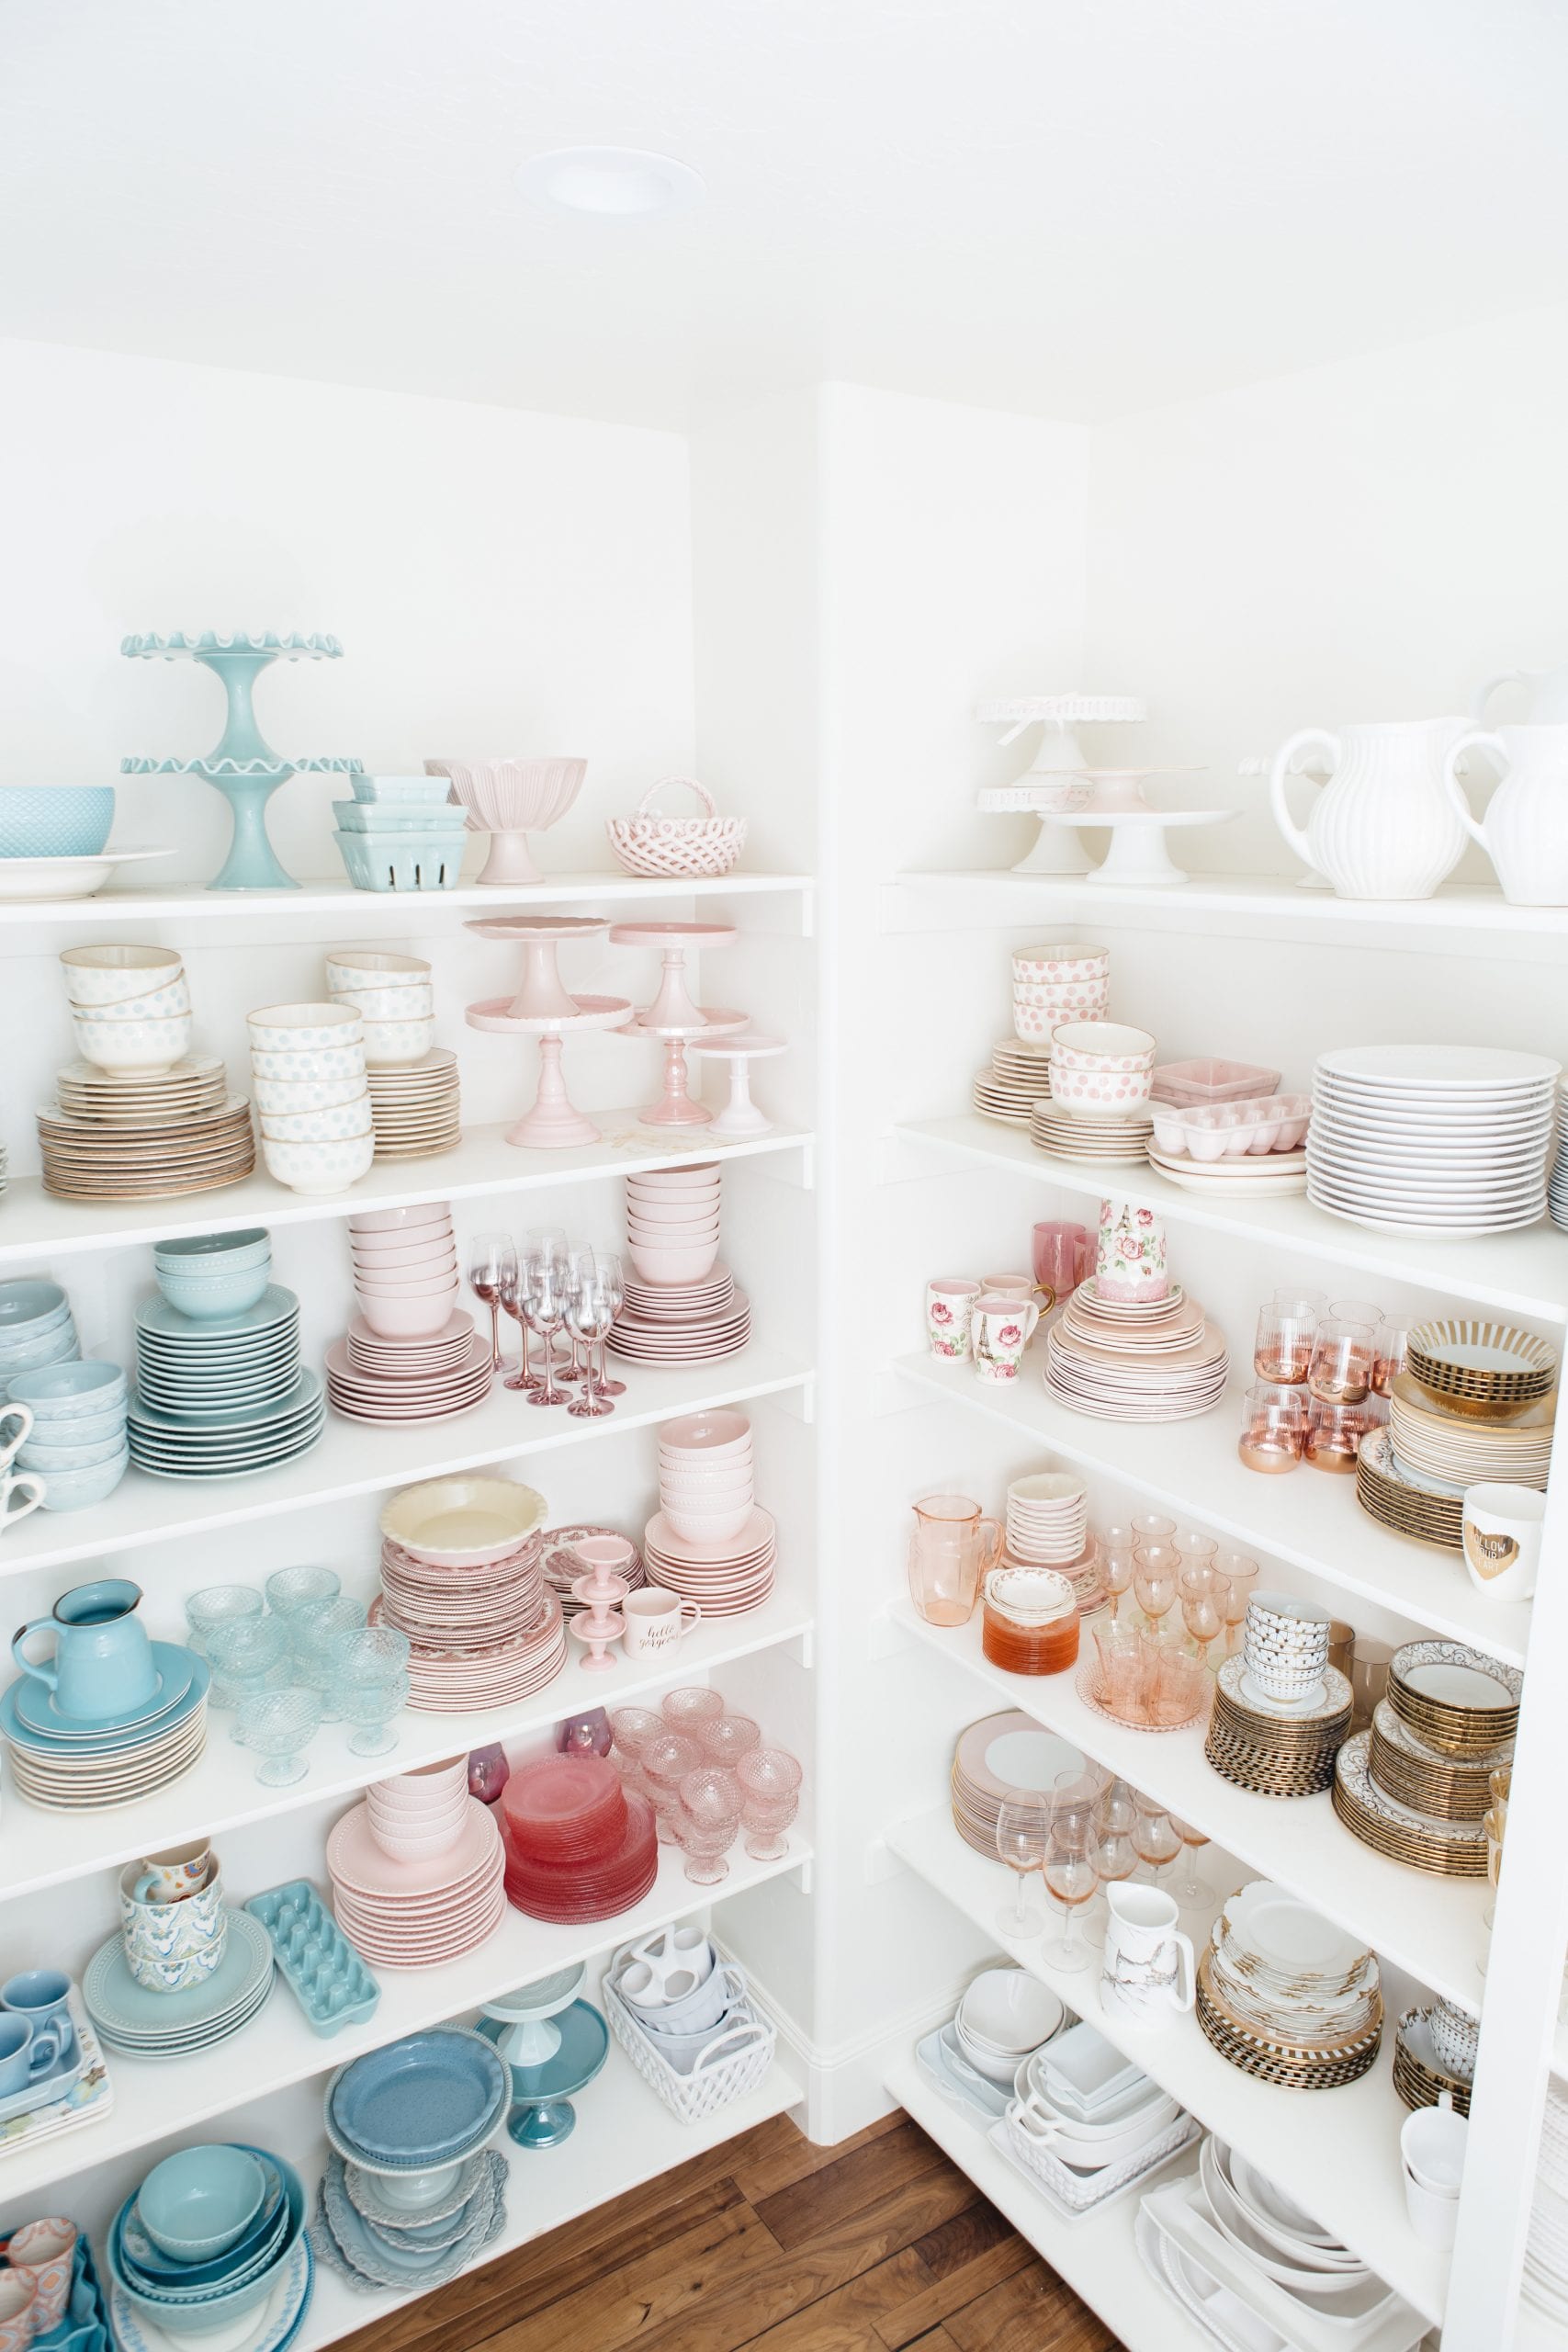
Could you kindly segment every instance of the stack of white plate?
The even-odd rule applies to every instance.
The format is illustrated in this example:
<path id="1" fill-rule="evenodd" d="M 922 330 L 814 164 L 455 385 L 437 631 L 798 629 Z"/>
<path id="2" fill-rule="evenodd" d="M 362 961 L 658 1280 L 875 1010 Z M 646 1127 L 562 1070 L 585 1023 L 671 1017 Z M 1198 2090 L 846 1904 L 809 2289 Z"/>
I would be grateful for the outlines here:
<path id="1" fill-rule="evenodd" d="M 1306 1145 L 1309 1198 L 1326 1212 L 1379 1229 L 1457 1237 L 1529 1226 L 1545 1212 L 1560 1065 L 1545 1057 L 1500 1049 L 1438 1046 L 1388 1046 L 1337 1049 L 1320 1057 L 1314 1071 L 1313 1116 Z"/>
<path id="2" fill-rule="evenodd" d="M 1563 2326 L 1568 2326 L 1568 2094 L 1549 2081 L 1537 2162 L 1537 2179 L 1525 2257 L 1523 2292 L 1526 2301 Z"/>
<path id="3" fill-rule="evenodd" d="M 1006 1500 L 1006 1549 L 1010 1557 L 1020 1564 L 1057 1567 L 1076 1563 L 1084 1552 L 1087 1533 L 1087 1493 L 1081 1478 L 1074 1473 L 1042 1473 L 1014 1480 L 1008 1487 Z"/>
<path id="4" fill-rule="evenodd" d="M 1557 1397 L 1555 1390 L 1514 1410 L 1506 1421 L 1444 1408 L 1443 1400 L 1427 1393 L 1406 1373 L 1395 1376 L 1390 1394 L 1390 1434 L 1398 1464 L 1417 1476 L 1461 1488 L 1477 1483 L 1507 1482 L 1545 1488 L 1550 1467 Z"/>
<path id="5" fill-rule="evenodd" d="M 1031 1139 L 1036 1148 L 1054 1156 L 1081 1162 L 1105 1162 L 1145 1165 L 1154 1125 L 1145 1109 L 1121 1118 L 1079 1118 L 1045 1100 L 1034 1103 L 1029 1125 Z"/>
<path id="6" fill-rule="evenodd" d="M 1549 1206 L 1551 1219 L 1560 1228 L 1568 1230 L 1568 1080 L 1560 1080 L 1557 1091 L 1556 1112 L 1555 1156 L 1549 1185 Z"/>
<path id="7" fill-rule="evenodd" d="M 450 1049 L 434 1048 L 408 1066 L 385 1066 L 367 1061 L 367 1083 L 372 1110 L 376 1160 L 432 1157 L 456 1148 L 461 1140 L 459 1073 L 457 1057 Z"/>

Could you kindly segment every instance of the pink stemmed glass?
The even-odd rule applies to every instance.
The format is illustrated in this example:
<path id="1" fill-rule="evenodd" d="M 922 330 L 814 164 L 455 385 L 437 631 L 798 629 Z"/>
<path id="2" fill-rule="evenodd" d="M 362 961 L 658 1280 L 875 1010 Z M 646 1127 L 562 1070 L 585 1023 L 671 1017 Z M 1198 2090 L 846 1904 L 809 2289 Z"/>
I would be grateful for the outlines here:
<path id="1" fill-rule="evenodd" d="M 1178 1816 L 1170 1815 L 1169 1819 L 1182 1843 L 1186 1860 L 1180 1881 L 1171 1891 L 1179 1905 L 1186 1910 L 1207 1908 L 1215 1899 L 1214 1889 L 1199 1875 L 1196 1861 L 1196 1849 L 1211 1841 L 1206 1833 Z"/>
<path id="2" fill-rule="evenodd" d="M 1256 1587 L 1258 1575 L 1258 1562 L 1234 1551 L 1218 1555 L 1214 1565 L 1221 1586 L 1220 1607 L 1226 1630 L 1225 1655 L 1233 1655 L 1239 1646 L 1247 1603 Z"/>
<path id="3" fill-rule="evenodd" d="M 1164 1621 L 1177 1600 L 1181 1561 L 1172 1544 L 1149 1543 L 1134 1554 L 1134 1592 L 1157 1637 L 1163 1631 Z"/>
<path id="4" fill-rule="evenodd" d="M 1038 1931 L 1044 1924 L 1043 1914 L 1030 1906 L 1027 1884 L 1032 1874 L 1043 1867 L 1051 1838 L 1051 1804 L 1038 1792 L 1022 1788 L 1005 1791 L 998 1806 L 995 1840 L 998 1856 L 1016 1876 L 1015 1898 L 996 1913 L 996 1925 L 1004 1935 L 1016 1939 Z"/>
<path id="5" fill-rule="evenodd" d="M 708 1761 L 733 1769 L 742 1758 L 761 1747 L 761 1726 L 752 1718 L 726 1713 L 704 1721 L 697 1727 L 696 1736 Z"/>
<path id="6" fill-rule="evenodd" d="M 1210 1645 L 1218 1636 L 1224 1620 L 1221 1603 L 1221 1580 L 1216 1570 L 1206 1561 L 1199 1561 L 1183 1567 L 1179 1579 L 1179 1591 L 1184 1625 L 1201 1662 L 1207 1663 Z"/>
<path id="7" fill-rule="evenodd" d="M 519 1292 L 521 1314 L 527 1329 L 544 1341 L 544 1380 L 536 1384 L 527 1400 L 532 1406 L 547 1408 L 568 1403 L 567 1396 L 554 1383 L 553 1340 L 562 1323 L 566 1300 L 571 1289 L 570 1272 L 564 1255 L 546 1242 L 536 1249 L 531 1248 L 519 1266 Z"/>
<path id="8" fill-rule="evenodd" d="M 1121 1600 L 1133 1587 L 1135 1566 L 1135 1555 L 1129 1549 L 1108 1551 L 1103 1555 L 1102 1570 L 1105 1586 L 1111 1597 L 1112 1619 L 1119 1619 Z"/>
<path id="9" fill-rule="evenodd" d="M 722 1693 L 702 1686 L 684 1686 L 666 1693 L 661 1702 L 662 1721 L 670 1727 L 698 1738 L 703 1725 L 715 1722 L 725 1713 Z"/>
<path id="10" fill-rule="evenodd" d="M 532 1371 L 529 1359 L 529 1328 L 524 1312 L 522 1261 L 515 1250 L 509 1250 L 504 1256 L 499 1273 L 498 1287 L 501 1305 L 507 1316 L 518 1325 L 521 1338 L 521 1358 L 517 1368 L 504 1378 L 502 1385 L 509 1390 L 534 1391 L 540 1385 L 537 1375 Z"/>
<path id="11" fill-rule="evenodd" d="M 1168 1868 L 1182 1851 L 1182 1839 L 1169 1815 L 1147 1800 L 1142 1800 L 1139 1804 L 1132 1834 L 1134 1846 L 1141 1862 L 1149 1869 L 1155 1886 L 1164 1887 Z"/>
<path id="12" fill-rule="evenodd" d="M 499 1336 L 502 1272 L 507 1258 L 515 1258 L 510 1235 L 494 1232 L 479 1234 L 471 1240 L 468 1255 L 468 1280 L 475 1295 L 489 1307 L 491 1330 L 491 1371 L 501 1371 L 502 1363 Z"/>
<path id="13" fill-rule="evenodd" d="M 745 1849 L 752 1859 L 779 1860 L 789 1850 L 786 1831 L 797 1815 L 803 1767 L 791 1753 L 778 1748 L 760 1747 L 742 1754 L 733 1769 L 742 1794 L 742 1822 L 746 1832 Z"/>
<path id="14" fill-rule="evenodd" d="M 608 1318 L 599 1343 L 599 1371 L 593 1385 L 597 1394 L 612 1398 L 626 1395 L 626 1384 L 609 1375 L 607 1368 L 607 1340 L 609 1333 L 624 1305 L 624 1271 L 620 1256 L 611 1253 L 599 1253 L 596 1258 L 597 1282 L 608 1311 Z"/>
<path id="15" fill-rule="evenodd" d="M 740 1825 L 742 1794 L 733 1771 L 711 1763 L 700 1766 L 682 1778 L 679 1787 L 680 1815 L 674 1824 L 675 1837 L 686 1853 L 685 1875 L 695 1883 L 717 1883 L 729 1872 L 726 1857 Z"/>
<path id="16" fill-rule="evenodd" d="M 658 1833 L 660 1843 L 678 1843 L 676 1824 L 680 1811 L 679 1785 L 687 1773 L 694 1771 L 705 1762 L 697 1740 L 667 1726 L 645 1742 L 640 1758 L 649 1796 L 658 1813 Z"/>
<path id="17" fill-rule="evenodd" d="M 633 1707 L 615 1710 L 609 1718 L 614 1737 L 612 1756 L 626 1786 L 641 1795 L 652 1794 L 641 1761 L 648 1744 L 666 1729 L 662 1716 L 649 1709 Z"/>
<path id="18" fill-rule="evenodd" d="M 583 1350 L 582 1392 L 568 1408 L 569 1417 L 599 1418 L 612 1414 L 615 1406 L 595 1382 L 592 1370 L 593 1348 L 606 1338 L 615 1316 L 599 1280 L 597 1264 L 591 1255 L 586 1263 L 578 1263 L 575 1286 L 563 1300 L 563 1320 L 575 1350 L 581 1344 Z"/>
<path id="19" fill-rule="evenodd" d="M 1142 1546 L 1168 1541 L 1175 1532 L 1175 1521 L 1155 1511 L 1135 1514 L 1131 1522 L 1134 1542 Z"/>

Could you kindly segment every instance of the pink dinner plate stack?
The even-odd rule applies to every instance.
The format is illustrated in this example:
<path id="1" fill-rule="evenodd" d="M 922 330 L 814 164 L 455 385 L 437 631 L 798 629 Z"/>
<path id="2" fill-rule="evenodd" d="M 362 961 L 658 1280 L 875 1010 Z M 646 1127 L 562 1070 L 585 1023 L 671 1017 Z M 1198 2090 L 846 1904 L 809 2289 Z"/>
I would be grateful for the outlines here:
<path id="1" fill-rule="evenodd" d="M 706 1616 L 738 1615 L 761 1605 L 773 1590 L 776 1548 L 776 1525 L 770 1512 L 753 1505 L 737 1536 L 707 1544 L 692 1543 L 677 1534 L 662 1512 L 655 1515 L 645 1531 L 644 1552 L 649 1578 L 698 1604 Z"/>
<path id="2" fill-rule="evenodd" d="M 494 1933 L 505 1914 L 505 1856 L 502 1835 L 487 1806 L 468 1794 L 466 1755 L 439 1766 L 394 1777 L 370 1788 L 365 1800 L 339 1820 L 327 1840 L 326 1858 L 338 1923 L 364 1957 L 378 1967 L 408 1968 L 440 1965 L 475 1948 Z"/>
<path id="3" fill-rule="evenodd" d="M 727 1267 L 716 1264 L 702 1281 L 656 1285 L 625 1276 L 625 1304 L 609 1334 L 609 1351 L 626 1361 L 651 1363 L 699 1363 L 720 1359 L 744 1348 L 750 1332 L 750 1305 Z"/>
<path id="4" fill-rule="evenodd" d="M 543 1499 L 536 1491 L 505 1479 L 477 1477 L 431 1481 L 399 1494 L 382 1513 L 381 1592 L 370 1617 L 405 1634 L 411 1642 L 409 1706 L 423 1712 L 469 1713 L 514 1702 L 547 1686 L 564 1667 L 567 1646 L 561 1607 L 544 1576 Z"/>
<path id="5" fill-rule="evenodd" d="M 513 1906 L 536 1918 L 559 1923 L 614 1917 L 649 1893 L 659 1873 L 657 1823 L 652 1805 L 639 1794 L 626 1792 L 615 1767 L 600 1757 L 554 1755 L 513 1770 L 498 1804 L 504 1826 L 506 1896 Z"/>
<path id="6" fill-rule="evenodd" d="M 476 1334 L 471 1316 L 457 1306 L 459 1279 L 450 1209 L 442 1203 L 364 1213 L 349 1222 L 356 1309 L 345 1336 L 326 1351 L 327 1389 L 333 1408 L 344 1417 L 370 1423 L 417 1422 L 447 1418 L 471 1409 L 488 1395 L 492 1375 L 490 1346 Z"/>
<path id="7" fill-rule="evenodd" d="M 620 1530 L 603 1525 L 583 1523 L 558 1527 L 544 1532 L 542 1566 L 545 1581 L 558 1601 L 564 1616 L 569 1620 L 585 1605 L 572 1591 L 572 1586 L 588 1573 L 583 1563 L 570 1547 L 581 1539 L 613 1537 L 630 1542 Z M 642 1556 L 633 1543 L 633 1561 L 624 1575 L 628 1589 L 637 1589 L 648 1581 Z"/>

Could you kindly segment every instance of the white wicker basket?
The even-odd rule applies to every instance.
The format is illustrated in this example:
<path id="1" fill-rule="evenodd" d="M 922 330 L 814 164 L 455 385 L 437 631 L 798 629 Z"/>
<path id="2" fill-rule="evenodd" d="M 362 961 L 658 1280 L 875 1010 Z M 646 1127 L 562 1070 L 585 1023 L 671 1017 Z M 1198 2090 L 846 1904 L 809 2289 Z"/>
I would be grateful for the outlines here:
<path id="1" fill-rule="evenodd" d="M 657 2038 L 646 2032 L 616 1991 L 615 1980 L 633 1953 L 630 1944 L 616 1951 L 604 1973 L 600 1996 L 613 2032 L 645 2081 L 681 2120 L 694 2124 L 760 2086 L 773 2062 L 778 2030 L 747 1996 L 745 1973 L 716 1949 L 715 1965 L 727 1969 L 744 2011 L 744 2022 L 716 2033 L 688 2075 L 678 2072 L 657 2048 Z"/>
<path id="2" fill-rule="evenodd" d="M 721 876 L 736 865 L 745 843 L 748 824 L 744 819 L 720 819 L 712 795 L 694 778 L 673 776 L 660 779 L 647 789 L 632 816 L 606 820 L 606 831 L 615 855 L 626 869 L 635 874 L 655 876 Z M 650 805 L 665 789 L 679 786 L 696 795 L 707 813 L 702 818 L 679 818 L 650 812 Z"/>

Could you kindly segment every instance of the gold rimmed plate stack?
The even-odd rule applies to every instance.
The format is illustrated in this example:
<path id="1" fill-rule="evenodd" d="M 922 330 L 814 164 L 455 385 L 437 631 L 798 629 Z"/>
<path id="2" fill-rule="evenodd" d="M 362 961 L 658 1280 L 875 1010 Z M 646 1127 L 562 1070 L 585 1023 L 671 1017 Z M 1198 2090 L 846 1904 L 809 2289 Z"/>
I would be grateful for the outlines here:
<path id="1" fill-rule="evenodd" d="M 435 1048 L 410 1066 L 367 1066 L 366 1075 L 372 1113 L 376 1160 L 410 1159 L 440 1154 L 456 1148 L 461 1141 L 459 1072 L 457 1057 L 450 1049 Z"/>
<path id="2" fill-rule="evenodd" d="M 1486 1838 L 1479 1823 L 1451 1821 L 1421 1812 L 1390 1796 L 1373 1779 L 1370 1756 L 1371 1731 L 1355 1734 L 1340 1749 L 1336 1759 L 1333 1803 L 1337 1816 L 1360 1842 L 1387 1858 L 1428 1875 L 1450 1878 L 1479 1878 L 1487 1875 Z"/>
<path id="3" fill-rule="evenodd" d="M 974 1105 L 983 1115 L 1026 1130 L 1034 1102 L 1050 1095 L 1049 1045 L 1010 1037 L 998 1042 L 993 1048 L 989 1066 L 976 1074 L 973 1091 Z"/>
<path id="4" fill-rule="evenodd" d="M 1251 2076 L 1280 2087 L 1309 2091 L 1333 2089 L 1357 2081 L 1375 2064 L 1381 2044 L 1382 2029 L 1381 2007 L 1376 2025 L 1345 2042 L 1306 2043 L 1240 2025 L 1214 1991 L 1210 1952 L 1204 1952 L 1198 1964 L 1195 2015 L 1206 2040 L 1229 2064 Z"/>
<path id="5" fill-rule="evenodd" d="M 1556 1405 L 1555 1390 L 1509 1408 L 1506 1419 L 1450 1409 L 1449 1400 L 1433 1396 L 1406 1372 L 1395 1376 L 1390 1390 L 1390 1435 L 1396 1461 L 1412 1473 L 1462 1487 L 1477 1483 L 1501 1481 L 1545 1488 L 1550 1467 Z"/>
<path id="6" fill-rule="evenodd" d="M 951 1780 L 953 1823 L 964 1841 L 989 1860 L 998 1860 L 996 1835 L 1000 1804 L 1010 1790 L 1023 1789 L 1050 1798 L 1059 1774 L 1083 1771 L 1086 1762 L 1081 1751 L 1021 1711 L 1008 1709 L 967 1725 L 955 1743 Z"/>
<path id="7" fill-rule="evenodd" d="M 81 1060 L 67 1065 L 56 1074 L 60 1110 L 97 1122 L 131 1125 L 175 1125 L 188 1116 L 221 1109 L 229 1091 L 225 1066 L 218 1057 L 205 1056 L 183 1059 L 162 1073 L 110 1072 Z"/>
<path id="8" fill-rule="evenodd" d="M 254 1170 L 255 1158 L 249 1103 L 243 1097 L 224 1096 L 217 1108 L 186 1112 L 141 1125 L 124 1119 L 108 1122 L 50 1106 L 37 1114 L 44 1191 L 57 1197 L 82 1200 L 156 1200 L 222 1187 L 241 1181 Z"/>
<path id="9" fill-rule="evenodd" d="M 1445 1755 L 1478 1759 L 1513 1742 L 1517 1730 L 1523 1674 L 1471 1645 L 1433 1638 L 1408 1643 L 1395 1652 L 1389 1671 L 1388 1700 L 1394 1712 L 1423 1742 Z"/>
<path id="10" fill-rule="evenodd" d="M 1213 1707 L 1205 1745 L 1205 1757 L 1218 1775 L 1252 1792 L 1277 1798 L 1295 1798 L 1321 1792 L 1332 1784 L 1337 1750 L 1349 1734 L 1352 1713 L 1350 1685 L 1345 1676 L 1331 1667 L 1325 1670 L 1323 1698 L 1305 1713 L 1284 1713 L 1250 1687 L 1244 1657 L 1238 1655 L 1224 1661 L 1216 1677 Z"/>
<path id="11" fill-rule="evenodd" d="M 1472 2085 L 1444 2072 L 1438 2060 L 1429 2028 L 1430 2009 L 1414 2006 L 1401 2014 L 1396 2030 L 1393 2064 L 1393 2084 L 1405 2106 L 1412 2109 L 1437 2105 L 1444 2095 L 1450 2096 L 1458 2113 L 1469 2115 Z"/>
<path id="12" fill-rule="evenodd" d="M 1029 1123 L 1031 1140 L 1041 1151 L 1080 1163 L 1145 1164 L 1153 1130 L 1152 1119 L 1143 1114 L 1117 1119 L 1079 1118 L 1048 1102 L 1036 1102 Z"/>
<path id="13" fill-rule="evenodd" d="M 1454 1757 L 1430 1747 L 1415 1733 L 1386 1699 L 1377 1703 L 1371 1729 L 1369 1768 L 1376 1785 L 1395 1800 L 1424 1815 L 1454 1821 L 1479 1824 L 1490 1803 L 1489 1781 L 1491 1772 L 1512 1760 L 1513 1748 L 1511 1740 L 1473 1758 Z"/>
<path id="14" fill-rule="evenodd" d="M 1458 1551 L 1461 1548 L 1462 1488 L 1419 1476 L 1396 1459 L 1389 1429 L 1380 1428 L 1361 1438 L 1356 1463 L 1356 1490 L 1358 1505 L 1381 1525 L 1420 1541 Z"/>
<path id="15" fill-rule="evenodd" d="M 1197 1967 L 1197 2015 L 1205 2037 L 1238 2070 L 1285 2087 L 1320 2090 L 1355 2080 L 1375 2062 L 1382 2033 L 1383 2007 L 1377 1958 L 1368 1948 L 1281 1887 L 1257 1880 L 1225 1899 Z"/>
<path id="16" fill-rule="evenodd" d="M 1493 1321 L 1468 1318 L 1427 1321 L 1410 1329 L 1407 1341 L 1408 1374 L 1428 1395 L 1450 1410 L 1470 1415 L 1509 1417 L 1552 1391 L 1559 1368 L 1556 1351 L 1546 1341 L 1518 1328 Z"/>

